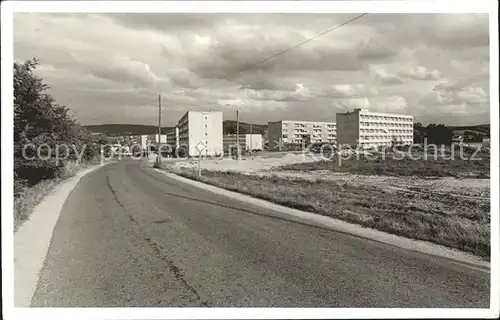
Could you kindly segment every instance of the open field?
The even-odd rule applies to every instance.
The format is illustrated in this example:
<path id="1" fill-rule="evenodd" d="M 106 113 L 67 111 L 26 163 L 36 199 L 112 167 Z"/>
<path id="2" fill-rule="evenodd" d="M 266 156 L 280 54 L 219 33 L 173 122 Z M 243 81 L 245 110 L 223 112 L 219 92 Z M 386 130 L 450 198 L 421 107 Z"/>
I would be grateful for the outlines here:
<path id="1" fill-rule="evenodd" d="M 261 157 L 238 161 L 232 160 L 202 161 L 202 177 L 197 176 L 198 161 L 165 163 L 168 170 L 189 178 L 298 209 L 317 213 L 406 237 L 428 241 L 473 253 L 485 259 L 489 259 L 490 249 L 490 198 L 489 161 L 476 162 L 459 160 L 406 161 L 388 160 L 381 162 L 362 160 L 348 160 L 339 168 L 335 161 L 315 161 L 314 157 L 298 155 L 287 155 L 272 158 Z M 455 177 L 468 177 L 463 179 Z"/>
<path id="2" fill-rule="evenodd" d="M 342 165 L 338 166 L 337 156 L 326 157 L 319 154 L 295 152 L 262 152 L 252 157 L 248 155 L 242 157 L 240 161 L 232 159 L 204 159 L 201 163 L 201 169 L 211 170 L 243 172 L 260 172 L 270 170 L 274 172 L 284 171 L 292 171 L 310 173 L 317 171 L 360 174 L 365 175 L 433 177 L 477 178 L 489 180 L 490 172 L 490 158 L 489 153 L 483 152 L 476 154 L 466 152 L 461 159 L 457 154 L 454 160 L 448 152 L 443 158 L 440 154 L 436 157 L 431 153 L 426 154 L 413 152 L 410 159 L 409 154 L 390 154 L 382 155 L 381 153 L 368 155 L 352 156 L 342 159 Z M 198 166 L 198 160 L 196 159 L 182 161 L 171 159 L 177 163 L 173 167 L 180 168 L 194 168 Z"/>
<path id="3" fill-rule="evenodd" d="M 199 178 L 193 170 L 180 170 L 180 175 L 234 191 L 236 191 L 297 209 L 313 212 L 359 224 L 368 227 L 411 238 L 429 241 L 470 252 L 489 260 L 490 248 L 490 205 L 488 197 L 465 197 L 455 194 L 424 192 L 378 188 L 369 185 L 363 186 L 359 184 L 354 185 L 344 182 L 320 179 L 312 180 L 287 178 L 270 175 L 262 175 L 258 176 L 233 172 L 203 171 L 203 176 Z"/>
<path id="4" fill-rule="evenodd" d="M 340 168 L 335 158 L 330 161 L 324 161 L 294 164 L 283 166 L 280 170 L 309 172 L 316 170 L 321 170 L 333 172 L 348 172 L 369 175 L 411 176 L 432 177 L 455 177 L 466 178 L 470 177 L 479 178 L 489 178 L 490 170 L 490 163 L 489 158 L 481 160 L 466 160 L 456 159 L 452 160 L 440 159 L 414 160 L 407 158 L 401 160 L 397 160 L 392 158 L 369 160 L 363 159 L 353 159 L 343 160 Z"/>

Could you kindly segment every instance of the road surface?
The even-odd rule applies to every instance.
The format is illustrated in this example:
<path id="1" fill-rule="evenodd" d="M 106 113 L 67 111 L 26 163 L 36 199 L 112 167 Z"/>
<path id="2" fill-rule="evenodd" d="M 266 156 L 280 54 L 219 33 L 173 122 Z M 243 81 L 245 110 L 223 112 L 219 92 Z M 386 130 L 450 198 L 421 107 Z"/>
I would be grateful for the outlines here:
<path id="1" fill-rule="evenodd" d="M 266 209 L 227 198 L 174 180 L 147 167 L 145 162 L 124 160 L 94 171 L 82 179 L 66 201 L 55 229 L 49 250 L 32 303 L 32 307 L 442 307 L 464 307 L 489 308 L 489 274 L 452 263 L 448 260 L 408 251 L 365 239 L 266 216 Z"/>

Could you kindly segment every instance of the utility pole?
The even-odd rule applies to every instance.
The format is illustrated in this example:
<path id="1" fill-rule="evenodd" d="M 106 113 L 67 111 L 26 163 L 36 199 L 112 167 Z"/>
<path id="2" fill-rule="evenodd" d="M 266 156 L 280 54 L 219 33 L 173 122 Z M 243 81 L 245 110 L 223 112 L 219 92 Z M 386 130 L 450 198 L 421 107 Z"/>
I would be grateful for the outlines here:
<path id="1" fill-rule="evenodd" d="M 253 158 L 253 150 L 252 135 L 252 123 L 249 124 L 250 140 L 250 152 L 252 156 L 252 160 Z"/>
<path id="2" fill-rule="evenodd" d="M 201 165 L 202 155 L 202 151 L 199 150 L 198 168 L 198 176 L 202 177 L 201 176 L 202 174 L 201 171 Z"/>
<path id="3" fill-rule="evenodd" d="M 239 132 L 239 110 L 237 110 L 236 113 L 236 131 L 237 149 L 237 159 L 240 160 L 240 149 Z"/>
<path id="4" fill-rule="evenodd" d="M 158 125 L 158 140 L 157 159 L 158 164 L 160 162 L 161 152 L 160 154 L 161 140 L 161 95 L 158 95 L 159 106 Z"/>

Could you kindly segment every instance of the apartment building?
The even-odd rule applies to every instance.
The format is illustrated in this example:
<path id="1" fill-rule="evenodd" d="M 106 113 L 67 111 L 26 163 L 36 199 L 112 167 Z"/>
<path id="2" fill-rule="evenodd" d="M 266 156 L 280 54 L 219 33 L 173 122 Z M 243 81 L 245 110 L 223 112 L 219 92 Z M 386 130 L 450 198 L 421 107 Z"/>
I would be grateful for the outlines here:
<path id="1" fill-rule="evenodd" d="M 179 148 L 185 149 L 188 156 L 198 156 L 201 154 L 207 156 L 213 156 L 222 155 L 223 149 L 223 114 L 219 111 L 200 112 L 192 111 L 188 111 L 179 121 L 177 125 L 178 133 L 176 140 L 178 139 Z"/>
<path id="2" fill-rule="evenodd" d="M 150 144 L 149 137 L 148 135 L 141 135 L 140 138 L 140 143 L 142 150 L 146 150 L 149 144 Z"/>
<path id="3" fill-rule="evenodd" d="M 167 140 L 167 144 L 168 144 L 173 148 L 178 148 L 179 146 L 179 129 L 178 127 L 174 127 L 166 132 Z"/>
<path id="4" fill-rule="evenodd" d="M 413 144 L 413 116 L 398 114 L 381 113 L 371 112 L 366 109 L 354 109 L 354 112 L 336 113 L 337 129 L 337 140 L 339 145 L 345 145 L 365 147 L 370 147 L 391 146 L 394 140 L 399 144 Z"/>
<path id="5" fill-rule="evenodd" d="M 276 150 L 287 144 L 296 144 L 325 143 L 336 144 L 336 132 L 337 130 L 336 123 L 332 122 L 299 121 L 284 120 L 273 122 L 268 122 L 268 146 L 269 150 Z"/>
<path id="6" fill-rule="evenodd" d="M 167 138 L 166 134 L 160 134 L 162 135 L 155 134 L 151 134 L 147 136 L 146 141 L 147 141 L 146 144 L 148 145 L 152 145 L 156 146 L 159 143 L 163 144 L 167 142 Z"/>
<path id="7" fill-rule="evenodd" d="M 154 142 L 157 143 L 167 143 L 167 135 L 165 134 L 155 134 L 154 137 Z"/>
<path id="8" fill-rule="evenodd" d="M 240 150 L 243 152 L 250 150 L 263 150 L 263 136 L 260 134 L 239 134 L 239 140 Z M 231 147 L 235 147 L 237 144 L 237 134 L 229 134 L 223 136 L 223 144 L 224 154 L 228 154 Z"/>

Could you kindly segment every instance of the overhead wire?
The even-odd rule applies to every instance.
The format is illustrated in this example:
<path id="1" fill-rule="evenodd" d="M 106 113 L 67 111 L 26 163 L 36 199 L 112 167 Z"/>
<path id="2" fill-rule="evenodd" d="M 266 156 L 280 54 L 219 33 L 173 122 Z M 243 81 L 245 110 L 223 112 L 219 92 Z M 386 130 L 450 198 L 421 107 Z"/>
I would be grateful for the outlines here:
<path id="1" fill-rule="evenodd" d="M 212 85 L 218 82 L 229 79 L 260 64 L 264 63 L 281 55 L 310 42 L 327 34 L 331 32 L 356 20 L 368 15 L 368 13 L 363 13 L 347 20 L 324 31 L 312 37 L 308 38 L 303 41 L 273 54 L 263 59 L 257 61 L 238 70 L 225 78 L 221 79 L 217 79 L 208 83 L 207 83 L 195 88 L 186 89 L 176 93 L 173 93 L 174 95 L 188 92 L 200 89 L 207 86 Z"/>

